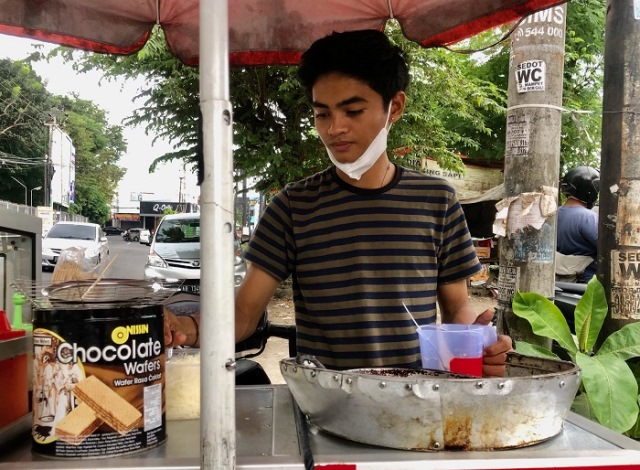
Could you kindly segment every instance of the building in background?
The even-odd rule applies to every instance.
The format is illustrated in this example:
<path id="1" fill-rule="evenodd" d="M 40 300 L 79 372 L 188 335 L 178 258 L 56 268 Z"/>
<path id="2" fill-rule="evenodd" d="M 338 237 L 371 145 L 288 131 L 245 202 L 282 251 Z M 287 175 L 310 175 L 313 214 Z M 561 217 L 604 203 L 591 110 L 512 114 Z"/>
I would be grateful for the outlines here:
<path id="1" fill-rule="evenodd" d="M 52 207 L 68 209 L 70 204 L 75 201 L 75 148 L 69 135 L 56 126 L 51 126 L 49 153 L 51 166 L 53 173 L 50 180 L 50 200 Z"/>

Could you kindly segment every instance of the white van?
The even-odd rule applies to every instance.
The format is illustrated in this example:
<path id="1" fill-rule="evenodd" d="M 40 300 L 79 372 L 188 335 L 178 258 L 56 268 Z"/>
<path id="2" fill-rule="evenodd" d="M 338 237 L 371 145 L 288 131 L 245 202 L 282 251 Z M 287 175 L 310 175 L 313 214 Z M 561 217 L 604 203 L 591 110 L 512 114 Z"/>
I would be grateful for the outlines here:
<path id="1" fill-rule="evenodd" d="M 147 262 L 144 269 L 144 275 L 146 280 L 157 279 L 172 282 L 182 282 L 181 289 L 186 292 L 200 293 L 200 267 L 201 263 L 200 252 L 200 213 L 184 213 L 167 215 L 163 217 L 154 234 Z M 234 284 L 238 288 L 246 275 L 246 264 L 241 251 L 239 242 L 235 241 L 234 246 L 235 255 Z"/>
<path id="2" fill-rule="evenodd" d="M 42 270 L 53 270 L 57 264 L 58 259 L 62 251 L 67 248 L 76 247 L 83 249 L 86 258 L 91 265 L 96 265 L 109 255 L 109 247 L 107 239 L 100 225 L 93 223 L 76 222 L 66 221 L 59 221 L 48 232 L 42 241 Z"/>

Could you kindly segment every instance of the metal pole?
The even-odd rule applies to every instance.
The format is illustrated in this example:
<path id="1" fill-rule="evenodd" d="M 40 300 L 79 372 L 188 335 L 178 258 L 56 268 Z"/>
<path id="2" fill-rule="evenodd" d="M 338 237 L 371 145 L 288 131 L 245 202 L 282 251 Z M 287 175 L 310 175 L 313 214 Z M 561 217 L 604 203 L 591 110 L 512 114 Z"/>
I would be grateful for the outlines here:
<path id="1" fill-rule="evenodd" d="M 233 200 L 232 109 L 229 99 L 229 37 L 227 0 L 201 0 L 200 5 L 200 104 L 203 122 L 203 180 L 201 184 L 202 205 L 201 216 L 201 255 L 203 262 L 201 268 L 201 307 L 202 311 L 200 332 L 201 346 L 201 466 L 209 470 L 234 469 L 236 464 L 235 359 L 235 330 L 233 256 L 234 207 Z"/>
<path id="2" fill-rule="evenodd" d="M 34 190 L 38 190 L 42 189 L 42 186 L 37 186 L 39 187 L 32 188 L 30 191 L 30 205 L 33 206 L 33 192 Z"/>
<path id="3" fill-rule="evenodd" d="M 528 323 L 514 315 L 511 305 L 515 291 L 533 291 L 550 298 L 554 296 L 555 288 L 554 262 L 556 241 L 556 215 L 553 207 L 557 202 L 561 127 L 565 23 L 566 19 L 566 6 L 562 5 L 538 12 L 525 18 L 512 35 L 509 74 L 505 167 L 505 195 L 511 201 L 504 235 L 500 244 L 500 257 L 498 319 L 500 329 L 514 338 L 540 344 L 546 343 L 533 334 Z M 544 203 L 551 203 L 551 213 Z"/>
<path id="4" fill-rule="evenodd" d="M 23 183 L 19 181 L 19 180 L 12 176 L 11 177 L 11 178 L 22 186 L 24 187 L 25 193 L 25 201 L 24 205 L 26 206 L 28 205 L 27 192 L 27 186 Z"/>
<path id="5" fill-rule="evenodd" d="M 598 278 L 602 283 L 608 298 L 609 312 L 604 324 L 601 338 L 605 338 L 627 324 L 640 320 L 640 232 L 638 228 L 640 221 L 640 163 L 638 156 L 640 149 L 640 135 L 638 131 L 638 117 L 640 110 L 640 98 L 637 91 L 640 86 L 640 64 L 636 61 L 640 42 L 640 2 L 636 0 L 608 0 L 607 5 L 605 40 L 601 176 L 600 187 L 598 260 Z"/>

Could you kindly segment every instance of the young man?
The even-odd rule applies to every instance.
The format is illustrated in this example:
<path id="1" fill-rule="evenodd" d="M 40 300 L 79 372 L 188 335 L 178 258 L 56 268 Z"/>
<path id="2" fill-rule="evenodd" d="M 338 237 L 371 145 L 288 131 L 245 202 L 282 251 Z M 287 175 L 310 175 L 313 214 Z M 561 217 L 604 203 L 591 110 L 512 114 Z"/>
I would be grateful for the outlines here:
<path id="1" fill-rule="evenodd" d="M 490 323 L 493 312 L 474 313 L 469 303 L 466 280 L 480 269 L 461 208 L 452 187 L 444 181 L 394 165 L 387 156 L 387 132 L 404 111 L 409 74 L 403 53 L 380 31 L 368 30 L 332 34 L 315 42 L 302 56 L 298 75 L 312 102 L 316 128 L 334 166 L 287 187 L 270 202 L 255 231 L 245 255 L 251 266 L 236 296 L 236 341 L 251 335 L 278 285 L 292 275 L 295 307 L 298 353 L 313 355 L 328 368 L 385 367 L 420 367 L 420 351 L 415 326 L 403 303 L 421 325 L 436 321 L 436 297 L 445 323 Z M 501 335 L 497 343 L 485 349 L 484 376 L 503 375 L 506 352 L 511 348 L 511 339 Z M 188 335 L 175 334 L 174 344 L 194 339 L 194 325 L 186 320 L 170 329 L 186 331 Z"/>

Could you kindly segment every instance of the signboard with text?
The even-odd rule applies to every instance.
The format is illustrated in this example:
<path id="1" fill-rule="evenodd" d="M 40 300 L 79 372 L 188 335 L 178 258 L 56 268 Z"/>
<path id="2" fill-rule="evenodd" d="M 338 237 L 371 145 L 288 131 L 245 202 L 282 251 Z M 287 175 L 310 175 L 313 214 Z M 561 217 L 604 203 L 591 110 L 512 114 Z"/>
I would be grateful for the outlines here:
<path id="1" fill-rule="evenodd" d="M 178 213 L 184 213 L 195 212 L 194 204 L 190 203 L 169 202 L 163 201 L 140 201 L 140 215 L 149 215 L 147 216 L 156 215 L 161 216 L 168 209 Z"/>

